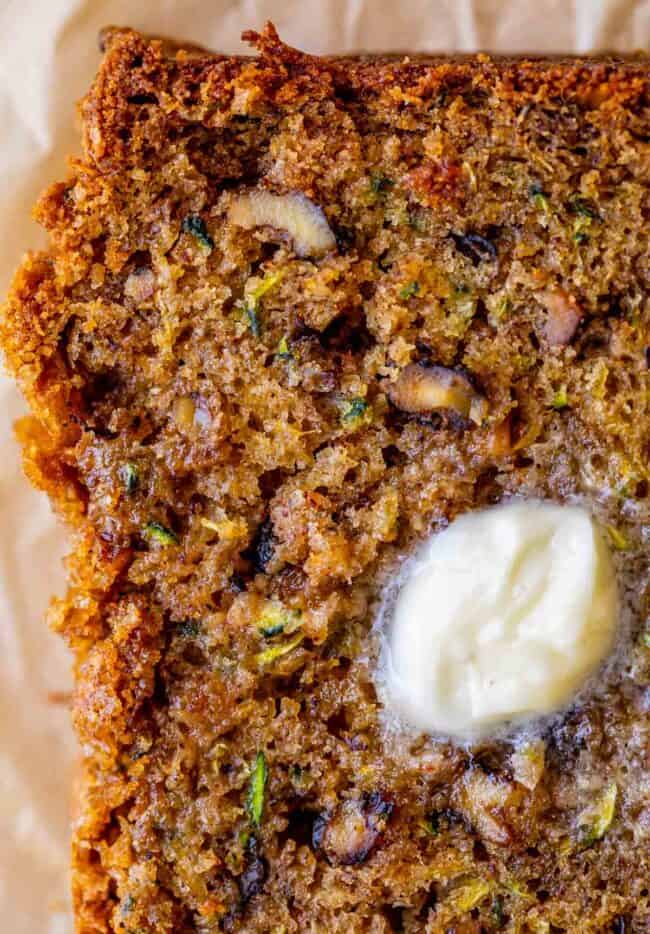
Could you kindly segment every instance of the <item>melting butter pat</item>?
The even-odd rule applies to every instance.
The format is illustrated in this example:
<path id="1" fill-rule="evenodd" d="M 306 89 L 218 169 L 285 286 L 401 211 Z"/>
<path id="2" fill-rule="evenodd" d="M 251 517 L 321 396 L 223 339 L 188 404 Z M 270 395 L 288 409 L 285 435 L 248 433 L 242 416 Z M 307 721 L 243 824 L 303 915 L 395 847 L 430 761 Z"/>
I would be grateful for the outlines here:
<path id="1" fill-rule="evenodd" d="M 617 621 L 617 589 L 613 567 L 605 541 L 590 514 L 581 507 L 519 500 L 461 516 L 442 532 L 431 537 L 416 554 L 397 597 L 388 634 L 385 678 L 387 699 L 407 724 L 428 732 L 475 736 L 510 721 L 547 714 L 567 703 L 612 648 Z"/>

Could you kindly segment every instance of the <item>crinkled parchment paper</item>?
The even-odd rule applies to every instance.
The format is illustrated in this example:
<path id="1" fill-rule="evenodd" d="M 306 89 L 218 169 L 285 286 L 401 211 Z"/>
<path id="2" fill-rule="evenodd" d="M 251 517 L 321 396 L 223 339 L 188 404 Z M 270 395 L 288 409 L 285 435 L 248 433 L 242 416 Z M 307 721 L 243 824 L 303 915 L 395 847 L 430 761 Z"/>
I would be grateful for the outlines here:
<path id="1" fill-rule="evenodd" d="M 325 52 L 366 49 L 536 51 L 540 52 L 647 49 L 650 38 L 650 0 L 532 0 L 348 0 L 159 0 L 158 4 L 122 0 L 0 0 L 0 296 L 5 293 L 12 270 L 26 249 L 41 246 L 44 237 L 29 218 L 29 209 L 44 186 L 65 174 L 65 154 L 78 152 L 73 105 L 89 85 L 99 60 L 96 35 L 107 24 L 130 25 L 152 33 L 182 37 L 224 51 L 242 51 L 241 29 L 259 26 L 272 17 L 285 41 L 310 51 Z M 51 594 L 63 589 L 64 535 L 50 514 L 46 501 L 23 480 L 11 425 L 24 408 L 10 382 L 0 374 L 0 507 L 1 511 L 0 564 L 0 927 L 4 934 L 61 934 L 71 931 L 67 871 L 71 789 L 75 755 L 65 694 L 71 687 L 64 645 L 47 631 L 42 618 Z"/>

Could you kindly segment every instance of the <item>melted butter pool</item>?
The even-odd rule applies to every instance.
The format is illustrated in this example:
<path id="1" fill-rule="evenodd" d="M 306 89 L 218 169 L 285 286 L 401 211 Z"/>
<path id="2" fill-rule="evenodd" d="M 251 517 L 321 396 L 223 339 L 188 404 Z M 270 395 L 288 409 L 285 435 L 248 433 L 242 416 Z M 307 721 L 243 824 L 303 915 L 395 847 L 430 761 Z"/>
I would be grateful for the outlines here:
<path id="1" fill-rule="evenodd" d="M 618 595 L 614 567 L 601 531 L 589 512 L 580 506 L 554 504 L 541 501 L 516 501 L 461 516 L 443 531 L 430 537 L 407 565 L 389 620 L 383 665 L 386 701 L 404 724 L 424 731 L 470 737 L 480 735 L 507 723 L 549 714 L 569 702 L 612 649 L 617 627 Z"/>

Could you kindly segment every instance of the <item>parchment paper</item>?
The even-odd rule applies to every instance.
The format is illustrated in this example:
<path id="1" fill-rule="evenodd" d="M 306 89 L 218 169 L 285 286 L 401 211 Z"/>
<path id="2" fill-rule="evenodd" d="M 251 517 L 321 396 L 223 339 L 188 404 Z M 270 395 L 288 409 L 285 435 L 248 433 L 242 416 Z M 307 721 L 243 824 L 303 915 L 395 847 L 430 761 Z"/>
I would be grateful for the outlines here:
<path id="1" fill-rule="evenodd" d="M 25 249 L 41 246 L 44 236 L 29 219 L 30 207 L 46 184 L 65 175 L 65 154 L 78 152 L 73 105 L 89 85 L 99 60 L 95 36 L 106 24 L 131 25 L 152 33 L 181 37 L 224 51 L 241 51 L 240 32 L 272 18 L 285 40 L 306 50 L 326 53 L 366 49 L 536 51 L 540 52 L 647 49 L 650 38 L 650 0 L 636 3 L 625 0 L 437 0 L 366 0 L 162 0 L 156 3 L 131 0 L 0 0 L 0 297 L 4 295 L 12 271 Z M 70 688 L 67 652 L 45 627 L 42 617 L 52 592 L 62 592 L 65 536 L 50 514 L 45 498 L 30 489 L 23 478 L 11 424 L 24 409 L 8 379 L 0 375 L 0 625 L 0 928 L 4 934 L 66 934 L 71 931 L 67 874 L 71 779 L 75 752 L 65 697 Z"/>

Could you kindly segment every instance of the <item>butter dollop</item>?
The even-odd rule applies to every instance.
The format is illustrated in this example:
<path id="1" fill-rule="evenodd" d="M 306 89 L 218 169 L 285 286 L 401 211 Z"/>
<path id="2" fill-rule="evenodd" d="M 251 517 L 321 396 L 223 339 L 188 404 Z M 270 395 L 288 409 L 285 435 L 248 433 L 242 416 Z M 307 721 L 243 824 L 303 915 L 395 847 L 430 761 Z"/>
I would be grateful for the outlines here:
<path id="1" fill-rule="evenodd" d="M 516 500 L 463 515 L 424 543 L 409 564 L 389 617 L 384 676 L 388 703 L 406 724 L 427 732 L 470 736 L 484 733 L 505 723 L 551 713 L 567 703 L 612 648 L 616 628 L 618 599 L 615 573 L 607 546 L 592 515 L 583 507 L 539 501 Z"/>

